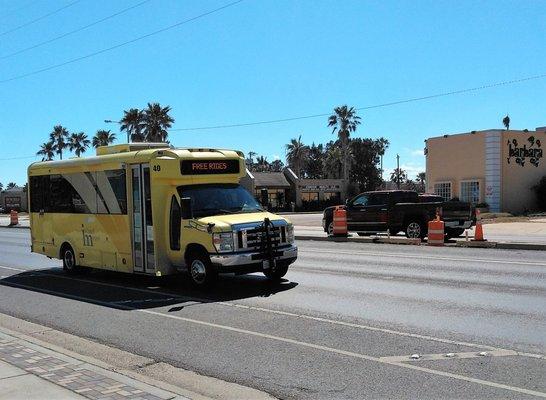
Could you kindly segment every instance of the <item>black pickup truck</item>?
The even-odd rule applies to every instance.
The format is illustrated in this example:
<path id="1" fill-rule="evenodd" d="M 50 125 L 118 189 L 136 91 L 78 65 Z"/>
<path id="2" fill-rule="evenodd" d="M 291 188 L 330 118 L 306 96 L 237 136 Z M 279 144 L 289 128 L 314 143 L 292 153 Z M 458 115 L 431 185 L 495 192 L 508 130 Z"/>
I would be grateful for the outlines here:
<path id="1" fill-rule="evenodd" d="M 348 230 L 359 233 L 382 232 L 388 231 L 393 235 L 403 231 L 408 238 L 424 238 L 427 234 L 428 222 L 436 217 L 438 210 L 445 225 L 445 231 L 448 238 L 460 236 L 464 231 L 474 225 L 476 220 L 475 209 L 470 203 L 455 201 L 444 201 L 442 197 L 429 194 L 419 195 L 416 191 L 400 190 L 380 191 L 366 192 L 349 199 L 343 207 L 347 212 Z M 336 207 L 329 207 L 324 210 L 322 223 L 325 231 L 329 234 L 333 234 L 333 211 Z"/>

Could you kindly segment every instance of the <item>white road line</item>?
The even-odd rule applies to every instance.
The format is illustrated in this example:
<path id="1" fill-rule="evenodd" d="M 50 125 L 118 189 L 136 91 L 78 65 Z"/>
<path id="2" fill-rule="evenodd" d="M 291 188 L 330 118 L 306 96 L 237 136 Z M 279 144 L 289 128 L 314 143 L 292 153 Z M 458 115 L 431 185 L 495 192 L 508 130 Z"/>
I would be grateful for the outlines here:
<path id="1" fill-rule="evenodd" d="M 26 271 L 31 271 L 29 270 L 28 270 L 16 268 L 4 266 L 0 266 L 0 268 L 10 270 L 23 272 Z"/>
<path id="2" fill-rule="evenodd" d="M 178 316 L 165 314 L 154 311 L 140 309 L 128 306 L 118 305 L 116 306 L 122 308 L 129 310 L 165 318 L 177 320 L 223 330 L 272 340 L 282 342 L 332 353 L 379 363 L 418 371 L 482 385 L 543 398 L 546 398 L 546 393 L 527 389 L 484 380 L 447 372 L 417 366 L 412 364 L 390 361 L 386 361 L 379 358 L 334 348 L 301 341 L 274 335 L 267 334 L 229 326 Z M 113 304 L 79 296 L 66 294 L 45 289 L 38 289 L 42 292 L 92 303 L 105 305 L 111 307 Z M 13 286 L 36 290 L 37 288 L 30 286 L 12 283 L 8 283 Z"/>
<path id="3" fill-rule="evenodd" d="M 381 361 L 392 362 L 403 362 L 418 361 L 441 360 L 466 359 L 470 358 L 491 357 L 516 356 L 519 354 L 515 351 L 503 350 L 492 350 L 494 351 L 489 351 L 484 354 L 476 352 L 440 353 L 442 354 L 424 354 L 420 355 L 417 359 L 413 359 L 411 355 L 397 356 L 391 356 L 379 357 Z"/>
<path id="4" fill-rule="evenodd" d="M 356 251 L 350 252 L 336 250 L 336 251 L 323 250 L 319 249 L 304 249 L 300 247 L 298 248 L 299 253 L 316 253 L 333 254 L 337 255 L 341 254 L 350 255 L 362 255 L 384 257 L 409 258 L 410 259 L 429 259 L 434 260 L 457 261 L 484 263 L 497 263 L 504 264 L 523 265 L 542 266 L 546 266 L 546 263 L 523 261 L 494 260 L 490 259 L 466 258 L 444 257 L 429 254 L 425 255 L 414 255 L 395 253 L 380 253 Z"/>
<path id="5" fill-rule="evenodd" d="M 169 315 L 149 310 L 143 310 L 141 309 L 136 311 L 144 313 L 182 321 L 210 327 L 263 338 L 309 348 L 365 360 L 416 370 L 427 373 L 479 384 L 492 387 L 530 395 L 538 397 L 546 398 L 546 393 L 498 383 L 474 378 L 452 373 L 440 371 L 428 368 L 419 367 L 414 365 L 397 362 L 384 361 L 379 358 L 334 348 L 268 334 L 203 321 L 173 315 Z"/>
<path id="6" fill-rule="evenodd" d="M 487 345 L 447 339 L 401 331 L 342 321 L 302 314 L 240 304 L 227 302 L 218 302 L 211 300 L 188 296 L 184 296 L 176 295 L 175 299 L 178 299 L 186 301 L 190 300 L 196 303 L 206 304 L 211 303 L 225 306 L 252 310 L 304 319 L 365 330 L 390 334 L 443 343 L 496 351 L 515 351 Z M 49 276 L 87 283 L 92 283 L 105 286 L 140 292 L 166 296 L 173 296 L 173 293 L 163 292 L 146 289 L 124 286 L 115 284 L 96 281 L 49 273 L 39 271 L 41 275 Z M 546 355 L 523 352 L 516 352 L 521 356 L 539 359 L 546 359 Z M 118 304 L 114 302 L 109 304 Z"/>

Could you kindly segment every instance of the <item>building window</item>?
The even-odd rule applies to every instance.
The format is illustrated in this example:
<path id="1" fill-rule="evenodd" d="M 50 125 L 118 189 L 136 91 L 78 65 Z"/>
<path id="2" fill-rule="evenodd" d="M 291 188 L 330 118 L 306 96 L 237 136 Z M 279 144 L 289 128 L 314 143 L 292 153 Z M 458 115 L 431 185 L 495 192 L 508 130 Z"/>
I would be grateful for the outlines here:
<path id="1" fill-rule="evenodd" d="M 319 198 L 319 196 L 318 192 L 302 192 L 301 194 L 301 198 L 303 202 L 318 202 Z"/>
<path id="2" fill-rule="evenodd" d="M 469 202 L 473 204 L 476 204 L 480 202 L 480 190 L 479 181 L 462 181 L 460 189 L 460 200 L 462 201 Z"/>
<path id="3" fill-rule="evenodd" d="M 325 192 L 324 195 L 324 200 L 327 201 L 340 202 L 340 199 L 341 197 L 339 192 Z"/>
<path id="4" fill-rule="evenodd" d="M 267 203 L 261 205 L 271 208 L 277 209 L 285 207 L 286 203 L 285 189 L 268 189 L 256 188 L 255 191 L 255 198 L 262 204 L 266 199 L 262 197 L 262 190 L 266 190 L 267 196 Z"/>
<path id="5" fill-rule="evenodd" d="M 434 193 L 439 196 L 441 196 L 445 201 L 449 201 L 452 197 L 451 184 L 451 182 L 440 182 L 434 184 Z"/>

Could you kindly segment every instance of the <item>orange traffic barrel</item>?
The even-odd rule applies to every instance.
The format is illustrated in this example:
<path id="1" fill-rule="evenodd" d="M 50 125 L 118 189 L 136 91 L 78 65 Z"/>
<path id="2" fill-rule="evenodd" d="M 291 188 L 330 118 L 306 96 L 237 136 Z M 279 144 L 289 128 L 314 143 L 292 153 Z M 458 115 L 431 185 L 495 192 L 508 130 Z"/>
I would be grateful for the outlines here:
<path id="1" fill-rule="evenodd" d="M 335 207 L 333 215 L 333 232 L 334 236 L 347 236 L 348 232 L 347 223 L 347 213 L 345 209 L 339 207 Z"/>
<path id="2" fill-rule="evenodd" d="M 437 246 L 444 246 L 444 222 L 438 218 L 434 220 L 428 222 L 428 245 Z"/>
<path id="3" fill-rule="evenodd" d="M 476 214 L 477 218 L 476 222 L 474 238 L 474 241 L 485 241 L 484 237 L 482 224 L 481 221 L 480 211 L 476 209 Z"/>
<path id="4" fill-rule="evenodd" d="M 10 225 L 18 225 L 18 215 L 17 211 L 13 210 L 11 210 L 10 215 Z"/>

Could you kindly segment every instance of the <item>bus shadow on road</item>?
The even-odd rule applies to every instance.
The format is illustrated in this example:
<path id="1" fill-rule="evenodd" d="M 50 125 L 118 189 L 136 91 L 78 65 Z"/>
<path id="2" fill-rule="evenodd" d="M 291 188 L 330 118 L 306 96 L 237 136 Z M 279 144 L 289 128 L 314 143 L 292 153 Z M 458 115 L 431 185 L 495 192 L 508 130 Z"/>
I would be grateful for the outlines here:
<path id="1" fill-rule="evenodd" d="M 216 286 L 206 290 L 199 290 L 192 287 L 188 280 L 181 276 L 158 277 L 133 275 L 107 271 L 94 271 L 73 275 L 68 275 L 58 268 L 36 270 L 15 274 L 0 280 L 0 285 L 7 286 L 100 305 L 124 310 L 147 309 L 174 306 L 168 311 L 178 311 L 189 305 L 193 305 L 237 300 L 255 297 L 268 297 L 295 288 L 299 283 L 284 280 L 277 282 L 271 282 L 266 277 L 255 275 L 229 276 L 221 276 Z"/>

